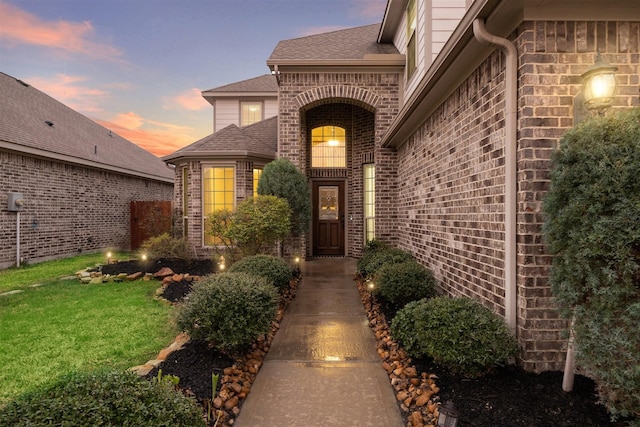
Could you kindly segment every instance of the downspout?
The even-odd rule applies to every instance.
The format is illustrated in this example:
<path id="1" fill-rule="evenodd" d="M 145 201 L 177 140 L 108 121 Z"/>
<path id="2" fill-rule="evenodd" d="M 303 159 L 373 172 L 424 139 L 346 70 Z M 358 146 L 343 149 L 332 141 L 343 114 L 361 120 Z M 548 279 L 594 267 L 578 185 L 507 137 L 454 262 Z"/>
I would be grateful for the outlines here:
<path id="1" fill-rule="evenodd" d="M 480 43 L 497 46 L 503 50 L 506 63 L 505 72 L 505 218 L 504 266 L 505 282 L 505 321 L 517 338 L 516 320 L 517 316 L 516 249 L 516 243 L 517 229 L 516 225 L 517 199 L 517 161 L 516 157 L 517 139 L 517 68 L 518 64 L 517 51 L 513 43 L 506 39 L 488 33 L 482 19 L 475 19 L 473 23 L 473 32 L 475 37 Z"/>

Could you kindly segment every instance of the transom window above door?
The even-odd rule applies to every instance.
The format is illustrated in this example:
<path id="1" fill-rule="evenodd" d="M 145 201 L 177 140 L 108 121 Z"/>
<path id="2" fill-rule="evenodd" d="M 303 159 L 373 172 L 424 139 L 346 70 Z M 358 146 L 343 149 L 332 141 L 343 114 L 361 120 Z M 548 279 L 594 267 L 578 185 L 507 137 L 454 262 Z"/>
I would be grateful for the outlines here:
<path id="1" fill-rule="evenodd" d="M 346 168 L 346 134 L 345 129 L 337 126 L 323 126 L 312 129 L 311 134 L 311 168 Z"/>

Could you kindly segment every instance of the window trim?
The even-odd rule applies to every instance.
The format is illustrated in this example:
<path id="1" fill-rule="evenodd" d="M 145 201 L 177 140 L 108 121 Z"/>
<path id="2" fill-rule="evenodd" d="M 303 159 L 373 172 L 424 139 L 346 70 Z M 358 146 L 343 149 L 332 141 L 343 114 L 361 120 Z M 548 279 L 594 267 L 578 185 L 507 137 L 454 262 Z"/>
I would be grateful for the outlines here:
<path id="1" fill-rule="evenodd" d="M 264 120 L 264 101 L 257 100 L 253 101 L 247 100 L 243 100 L 245 101 L 240 101 L 239 106 L 240 111 L 239 112 L 239 126 L 241 127 L 248 126 L 252 124 L 257 123 Z M 244 124 L 244 120 L 243 107 L 246 105 L 257 105 L 260 107 L 259 118 L 255 121 L 251 121 L 253 122 Z"/>
<path id="2" fill-rule="evenodd" d="M 363 201 L 363 238 L 365 246 L 370 240 L 375 239 L 375 221 L 376 217 L 375 212 L 376 201 L 375 194 L 375 179 L 376 173 L 375 163 L 366 163 L 362 165 L 363 175 L 362 193 Z M 373 206 L 373 216 L 371 217 L 367 216 L 367 206 Z M 368 229 L 367 223 L 369 219 L 373 220 L 373 230 Z M 373 169 L 373 178 L 367 178 L 367 172 L 369 169 Z M 367 203 L 367 194 L 371 194 L 373 197 L 372 203 Z M 372 239 L 367 239 L 370 231 L 372 235 Z M 368 184 L 371 184 L 372 188 L 369 188 Z"/>
<path id="3" fill-rule="evenodd" d="M 205 170 L 208 168 L 233 168 L 233 210 L 235 211 L 237 204 L 237 166 L 235 162 L 211 162 L 209 163 L 202 163 L 201 168 L 201 200 L 201 239 L 202 247 L 207 248 L 212 248 L 220 245 L 210 245 L 205 242 L 206 234 L 206 217 L 209 215 L 206 212 L 204 192 L 205 194 Z"/>
<path id="4" fill-rule="evenodd" d="M 406 50 L 406 66 L 407 80 L 409 80 L 414 74 L 417 68 L 417 12 L 417 4 L 416 0 L 409 0 L 406 9 L 406 27 L 407 31 Z"/>

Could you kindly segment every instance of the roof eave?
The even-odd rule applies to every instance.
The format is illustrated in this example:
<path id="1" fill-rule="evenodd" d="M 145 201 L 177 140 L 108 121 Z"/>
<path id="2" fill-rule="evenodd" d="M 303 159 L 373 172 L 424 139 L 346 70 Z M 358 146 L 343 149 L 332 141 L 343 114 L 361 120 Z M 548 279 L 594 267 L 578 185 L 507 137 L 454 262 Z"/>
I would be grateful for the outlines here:
<path id="1" fill-rule="evenodd" d="M 10 151 L 44 159 L 62 162 L 93 169 L 101 170 L 158 181 L 173 184 L 174 180 L 173 177 L 167 177 L 151 174 L 129 169 L 88 160 L 67 155 L 39 149 L 5 141 L 0 141 L 0 149 L 5 149 Z"/>
<path id="2" fill-rule="evenodd" d="M 392 43 L 395 33 L 395 31 L 404 15 L 406 0 L 388 0 L 385 11 L 382 23 L 380 27 L 378 38 L 378 43 Z"/>
<path id="3" fill-rule="evenodd" d="M 405 63 L 405 55 L 401 54 L 369 54 L 360 59 L 268 59 L 267 64 L 273 72 L 276 66 L 279 67 L 336 68 L 345 67 L 404 67 Z"/>
<path id="4" fill-rule="evenodd" d="M 170 164 L 177 164 L 192 160 L 263 160 L 268 161 L 275 160 L 276 156 L 275 152 L 262 152 L 246 150 L 230 150 L 224 151 L 202 150 L 196 150 L 198 151 L 178 152 L 162 157 L 161 160 Z"/>
<path id="5" fill-rule="evenodd" d="M 253 92 L 249 91 L 238 92 L 226 91 L 212 91 L 208 90 L 206 91 L 202 91 L 201 93 L 203 97 L 228 98 L 256 97 L 265 98 L 272 97 L 277 98 L 277 91 L 267 91 L 269 92 L 261 91 L 257 91 Z"/>

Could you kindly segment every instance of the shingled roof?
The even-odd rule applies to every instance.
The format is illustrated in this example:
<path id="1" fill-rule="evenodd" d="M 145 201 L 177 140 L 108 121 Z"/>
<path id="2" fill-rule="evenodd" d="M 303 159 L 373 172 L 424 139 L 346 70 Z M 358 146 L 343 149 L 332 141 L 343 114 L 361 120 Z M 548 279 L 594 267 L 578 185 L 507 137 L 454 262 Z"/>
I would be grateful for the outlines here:
<path id="1" fill-rule="evenodd" d="M 181 160 L 197 158 L 201 159 L 242 158 L 258 158 L 268 160 L 275 159 L 277 148 L 277 116 L 243 127 L 232 124 L 161 159 L 168 163 L 176 163 Z"/>
<path id="2" fill-rule="evenodd" d="M 0 72 L 0 148 L 72 164 L 173 183 L 174 173 L 160 159 L 131 142 L 123 138 L 26 83 Z"/>
<path id="3" fill-rule="evenodd" d="M 377 43 L 380 24 L 368 25 L 298 38 L 280 41 L 276 46 L 267 63 L 278 63 L 284 60 L 359 60 L 364 59 L 366 55 L 395 54 L 399 53 L 396 47 L 390 43 Z"/>
<path id="4" fill-rule="evenodd" d="M 210 92 L 221 93 L 231 93 L 235 94 L 240 93 L 272 93 L 276 94 L 278 90 L 277 82 L 275 76 L 269 74 L 221 86 L 203 91 L 203 94 Z"/>

